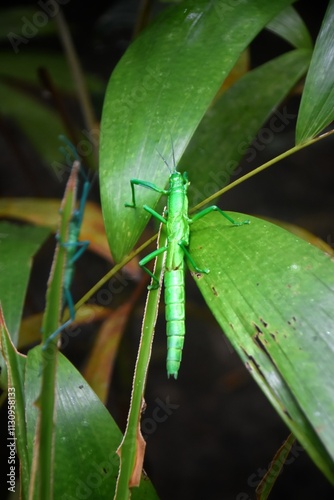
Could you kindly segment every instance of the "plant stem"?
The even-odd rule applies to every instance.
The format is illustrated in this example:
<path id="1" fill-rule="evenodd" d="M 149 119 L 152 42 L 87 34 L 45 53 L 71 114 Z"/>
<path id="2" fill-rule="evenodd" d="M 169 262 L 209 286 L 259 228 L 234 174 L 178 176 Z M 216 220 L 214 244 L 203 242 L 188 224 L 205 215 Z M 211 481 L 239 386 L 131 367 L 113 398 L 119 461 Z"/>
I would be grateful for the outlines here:
<path id="1" fill-rule="evenodd" d="M 286 158 L 300 150 L 313 144 L 333 134 L 334 133 L 334 129 L 303 143 L 301 143 L 295 146 L 260 166 L 231 183 L 204 200 L 191 209 L 190 212 L 196 211 L 202 207 L 236 186 L 258 174 L 276 163 Z"/>

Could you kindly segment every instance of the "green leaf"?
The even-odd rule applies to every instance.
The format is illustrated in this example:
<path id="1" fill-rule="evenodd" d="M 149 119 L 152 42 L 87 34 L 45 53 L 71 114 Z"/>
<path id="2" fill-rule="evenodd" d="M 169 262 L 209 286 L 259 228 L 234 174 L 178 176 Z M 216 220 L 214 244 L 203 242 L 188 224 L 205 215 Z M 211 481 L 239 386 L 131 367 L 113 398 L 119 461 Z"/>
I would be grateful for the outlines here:
<path id="1" fill-rule="evenodd" d="M 43 228 L 32 226 L 21 226 L 3 221 L 0 221 L 0 271 L 1 275 L 0 286 L 0 301 L 6 323 L 11 335 L 12 342 L 16 346 L 18 342 L 18 335 L 25 297 L 31 270 L 32 262 L 32 258 L 46 239 L 50 232 L 47 228 Z M 7 387 L 7 368 L 2 353 L 0 353 L 0 385 L 3 389 Z"/>
<path id="2" fill-rule="evenodd" d="M 100 159 L 101 196 L 109 243 L 115 260 L 120 260 L 134 245 L 148 220 L 148 215 L 142 211 L 125 208 L 123 204 L 131 200 L 129 180 L 133 178 L 148 180 L 163 188 L 170 174 L 159 157 L 158 150 L 172 166 L 172 139 L 177 163 L 211 102 L 241 53 L 261 29 L 283 8 L 290 4 L 289 0 L 270 2 L 263 0 L 244 0 L 241 5 L 233 6 L 227 3 L 188 0 L 166 10 L 129 48 L 115 69 L 109 83 L 103 110 Z M 138 207 L 145 203 L 152 207 L 156 205 L 159 195 L 153 191 L 138 189 Z"/>
<path id="3" fill-rule="evenodd" d="M 308 30 L 303 20 L 298 13 L 293 7 L 289 6 L 281 12 L 272 20 L 266 25 L 266 28 L 280 36 L 296 48 L 303 49 L 312 50 L 313 46 L 312 39 Z"/>
<path id="4" fill-rule="evenodd" d="M 330 0 L 315 46 L 313 55 L 307 76 L 301 102 L 296 131 L 296 144 L 304 142 L 320 133 L 326 126 L 334 120 L 334 31 L 333 27 L 334 23 L 334 0 Z"/>
<path id="5" fill-rule="evenodd" d="M 14 345 L 17 345 L 19 327 L 23 308 L 24 301 L 32 264 L 32 258 L 50 233 L 49 229 L 35 226 L 25 225 L 24 226 L 2 221 L 0 224 L 0 267 L 1 271 L 0 290 L 0 299 L 6 322 L 9 331 Z"/>
<path id="6" fill-rule="evenodd" d="M 258 135 L 259 147 L 273 140 L 275 135 L 283 131 L 294 117 L 287 113 L 285 108 L 279 111 L 272 112 L 287 95 L 291 89 L 307 70 L 311 55 L 310 51 L 304 50 L 294 50 L 270 61 L 245 75 L 226 91 L 216 103 L 208 111 L 195 132 L 189 145 L 180 162 L 180 171 L 191 169 L 189 196 L 190 206 L 194 206 L 226 185 L 238 166 L 242 156 L 247 161 L 253 161 L 257 154 L 256 146 L 249 147 L 262 124 L 272 115 L 266 127 L 261 130 Z"/>
<path id="7" fill-rule="evenodd" d="M 53 498 L 89 498 L 108 499 L 113 498 L 119 464 L 119 459 L 116 451 L 122 439 L 121 433 L 111 416 L 98 398 L 81 375 L 63 355 L 59 352 L 58 363 L 56 397 L 57 404 L 56 413 L 55 462 L 53 485 Z M 28 357 L 25 383 L 26 391 L 26 398 L 28 449 L 31 461 L 33 455 L 35 431 L 38 411 L 35 402 L 39 393 L 40 373 L 42 360 L 40 346 L 29 351 Z M 135 489 L 133 493 L 133 498 L 144 498 L 153 499 L 157 498 L 151 483 L 146 477 L 142 479 L 140 487 Z"/>
<path id="8" fill-rule="evenodd" d="M 199 267 L 209 267 L 209 275 L 193 275 L 207 303 L 230 341 L 259 385 L 293 433 L 328 479 L 334 484 L 334 430 L 333 426 L 334 396 L 333 380 L 334 376 L 333 354 L 334 350 L 334 263 L 330 257 L 311 245 L 275 225 L 253 217 L 250 224 L 237 227 L 230 225 L 218 214 L 212 214 L 196 222 L 192 228 L 190 249 L 192 256 Z M 238 221 L 245 220 L 246 215 L 230 214 Z"/>

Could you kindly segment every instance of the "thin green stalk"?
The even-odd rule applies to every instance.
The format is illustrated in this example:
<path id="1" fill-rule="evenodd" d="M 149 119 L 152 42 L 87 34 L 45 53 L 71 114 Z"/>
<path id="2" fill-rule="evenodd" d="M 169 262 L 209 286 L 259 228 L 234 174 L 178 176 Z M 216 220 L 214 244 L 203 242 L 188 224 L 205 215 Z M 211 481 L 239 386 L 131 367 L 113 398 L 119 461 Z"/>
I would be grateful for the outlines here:
<path id="1" fill-rule="evenodd" d="M 333 134 L 334 133 L 334 129 L 303 143 L 301 143 L 295 146 L 260 166 L 231 183 L 226 186 L 201 202 L 191 209 L 190 212 L 196 211 L 205 205 L 209 203 L 229 190 L 233 188 L 268 168 L 278 162 L 286 158 L 300 150 L 313 144 Z"/>
<path id="2" fill-rule="evenodd" d="M 29 498 L 53 500 L 54 470 L 55 411 L 56 407 L 56 378 L 58 349 L 56 338 L 48 343 L 47 349 L 41 349 L 41 392 L 35 404 L 39 408 L 39 412 L 36 429 L 34 451 L 29 493 Z M 42 334 L 44 347 L 49 337 L 59 326 L 63 300 L 63 287 L 64 273 L 68 251 L 60 242 L 68 240 L 69 229 L 76 201 L 76 190 L 79 164 L 75 164 L 68 181 L 60 210 L 61 216 L 59 232 L 59 239 L 56 249 L 48 285 L 45 311 L 43 319 Z M 38 480 L 38 494 L 36 490 Z"/>
<path id="3" fill-rule="evenodd" d="M 142 327 L 141 337 L 135 369 L 131 400 L 126 430 L 122 441 L 118 450 L 120 457 L 120 468 L 116 488 L 114 500 L 124 500 L 130 498 L 130 488 L 133 486 L 138 486 L 140 481 L 146 444 L 141 434 L 140 427 L 140 417 L 145 405 L 144 394 L 148 368 L 151 352 L 160 299 L 163 277 L 163 273 L 165 253 L 158 255 L 155 264 L 154 273 L 159 279 L 159 288 L 151 290 L 148 292 Z M 158 247 L 166 245 L 166 237 L 164 232 L 158 242 Z"/>

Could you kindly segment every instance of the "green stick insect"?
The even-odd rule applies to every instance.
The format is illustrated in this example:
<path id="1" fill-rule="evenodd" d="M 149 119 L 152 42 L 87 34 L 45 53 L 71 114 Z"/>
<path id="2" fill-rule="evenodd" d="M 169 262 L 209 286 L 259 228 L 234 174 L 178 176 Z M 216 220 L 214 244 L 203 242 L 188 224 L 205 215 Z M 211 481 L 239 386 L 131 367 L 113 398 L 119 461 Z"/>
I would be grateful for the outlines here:
<path id="1" fill-rule="evenodd" d="M 60 241 L 58 234 L 56 236 L 59 245 L 66 248 L 67 257 L 63 277 L 63 300 L 62 311 L 67 305 L 69 310 L 70 319 L 63 324 L 55 331 L 51 334 L 43 345 L 43 349 L 47 349 L 50 342 L 56 338 L 62 331 L 74 321 L 75 315 L 74 303 L 71 291 L 71 286 L 75 269 L 75 263 L 85 251 L 89 245 L 90 241 L 79 241 L 84 212 L 91 183 L 86 177 L 81 168 L 81 161 L 75 148 L 69 140 L 64 135 L 59 138 L 67 145 L 69 152 L 63 147 L 61 149 L 66 159 L 67 164 L 71 163 L 69 158 L 73 155 L 74 159 L 72 170 L 75 169 L 81 173 L 85 179 L 82 190 L 79 206 L 73 212 L 68 232 L 68 237 L 66 242 Z"/>
<path id="2" fill-rule="evenodd" d="M 170 171 L 169 184 L 168 189 L 162 189 L 150 182 L 131 178 L 132 204 L 126 203 L 125 207 L 136 208 L 135 191 L 135 186 L 141 186 L 167 196 L 167 205 L 166 218 L 147 205 L 143 205 L 143 208 L 160 222 L 166 225 L 167 237 L 167 245 L 154 251 L 141 260 L 138 264 L 154 279 L 148 289 L 156 289 L 160 286 L 158 279 L 145 265 L 161 253 L 166 252 L 165 273 L 164 277 L 165 291 L 165 306 L 167 341 L 167 373 L 168 377 L 172 376 L 177 379 L 181 361 L 185 332 L 185 274 L 184 261 L 186 257 L 197 273 L 209 273 L 209 269 L 200 269 L 195 263 L 188 250 L 190 235 L 190 225 L 206 215 L 214 211 L 218 212 L 236 227 L 250 222 L 249 221 L 237 222 L 215 205 L 205 208 L 191 218 L 188 215 L 188 204 L 187 191 L 190 183 L 186 171 L 182 174 L 176 170 L 174 152 L 173 150 L 173 171 L 169 167 L 167 161 L 159 154 Z"/>

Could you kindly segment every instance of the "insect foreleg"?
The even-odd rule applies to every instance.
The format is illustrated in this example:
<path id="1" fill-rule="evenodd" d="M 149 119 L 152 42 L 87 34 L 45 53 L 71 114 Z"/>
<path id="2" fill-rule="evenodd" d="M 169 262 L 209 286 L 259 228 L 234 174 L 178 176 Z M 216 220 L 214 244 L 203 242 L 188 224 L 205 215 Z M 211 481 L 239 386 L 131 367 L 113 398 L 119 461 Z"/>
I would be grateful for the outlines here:
<path id="1" fill-rule="evenodd" d="M 185 245 L 182 241 L 178 243 L 179 245 L 182 249 L 185 255 L 191 264 L 194 268 L 197 273 L 203 273 L 207 274 L 209 273 L 209 269 L 202 269 L 198 268 Z"/>
<path id="2" fill-rule="evenodd" d="M 168 191 L 160 188 L 154 184 L 147 181 L 140 180 L 136 179 L 131 179 L 130 182 L 132 194 L 132 204 L 126 203 L 125 202 L 125 206 L 128 207 L 132 208 L 136 208 L 135 193 L 135 185 L 141 186 L 155 191 L 162 194 L 168 194 Z"/>
<path id="3" fill-rule="evenodd" d="M 212 211 L 216 211 L 220 213 L 222 215 L 230 222 L 234 225 L 236 226 L 240 226 L 245 224 L 249 224 L 250 220 L 246 220 L 241 222 L 237 222 L 217 206 L 213 205 L 204 209 L 192 217 L 191 221 L 194 222 L 199 219 L 212 212 Z"/>
<path id="4" fill-rule="evenodd" d="M 83 217 L 84 211 L 86 204 L 88 195 L 91 185 L 90 181 L 86 181 L 83 186 L 82 192 L 79 209 L 75 216 L 78 227 L 80 227 L 81 226 Z"/>
<path id="5" fill-rule="evenodd" d="M 152 252 L 141 260 L 139 263 L 140 267 L 146 272 L 150 275 L 153 280 L 153 284 L 148 286 L 148 289 L 151 290 L 159 288 L 159 282 L 158 278 L 144 265 L 146 264 L 151 260 L 167 250 L 167 246 L 164 246 Z"/>

